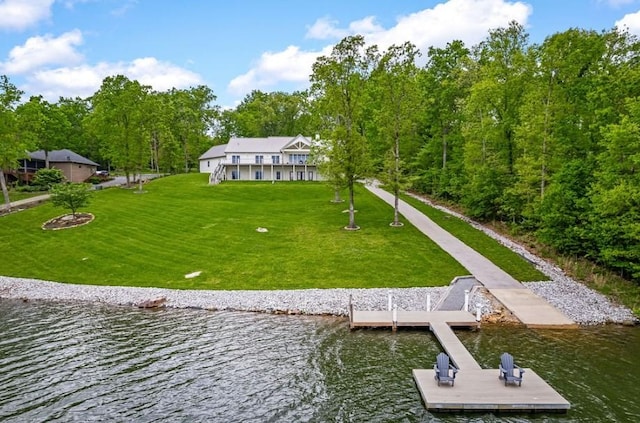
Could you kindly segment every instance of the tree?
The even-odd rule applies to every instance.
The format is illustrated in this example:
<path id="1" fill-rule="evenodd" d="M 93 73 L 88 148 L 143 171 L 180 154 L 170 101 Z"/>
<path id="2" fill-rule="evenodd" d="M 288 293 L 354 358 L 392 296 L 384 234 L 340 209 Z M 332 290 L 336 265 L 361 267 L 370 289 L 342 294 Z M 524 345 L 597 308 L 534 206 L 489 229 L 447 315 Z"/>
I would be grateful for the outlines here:
<path id="1" fill-rule="evenodd" d="M 252 90 L 235 109 L 226 112 L 228 119 L 226 123 L 231 127 L 225 128 L 225 132 L 241 137 L 294 136 L 298 134 L 307 134 L 310 129 L 310 116 L 307 92 L 299 92 L 287 93 L 278 91 L 269 93 L 265 93 L 259 90 Z"/>
<path id="2" fill-rule="evenodd" d="M 168 93 L 170 106 L 170 123 L 169 128 L 181 149 L 185 174 L 189 172 L 192 163 L 197 162 L 197 158 L 209 147 L 210 139 L 207 135 L 209 129 L 218 112 L 217 108 L 212 106 L 212 102 L 217 98 L 207 86 L 199 86 L 184 90 L 173 89 Z"/>
<path id="3" fill-rule="evenodd" d="M 43 99 L 42 96 L 32 96 L 28 102 L 19 106 L 16 111 L 19 119 L 21 130 L 21 136 L 29 140 L 34 144 L 36 148 L 44 151 L 45 161 L 45 167 L 49 169 L 49 152 L 58 149 L 66 147 L 67 136 L 71 125 L 66 116 L 56 104 L 52 104 Z"/>
<path id="4" fill-rule="evenodd" d="M 128 186 L 132 174 L 138 173 L 149 164 L 150 155 L 148 130 L 146 124 L 146 102 L 150 87 L 144 86 L 121 75 L 106 77 L 99 90 L 91 99 L 93 110 L 87 121 L 88 127 L 94 136 L 101 140 L 103 156 L 108 159 L 117 167 L 125 171 Z"/>
<path id="5" fill-rule="evenodd" d="M 10 208 L 10 200 L 4 170 L 12 168 L 17 164 L 19 159 L 24 157 L 30 146 L 24 139 L 19 136 L 17 119 L 15 113 L 15 106 L 20 100 L 22 93 L 11 83 L 5 74 L 0 77 L 0 186 L 4 200 L 4 208 Z"/>
<path id="6" fill-rule="evenodd" d="M 405 175 L 405 168 L 401 153 L 401 144 L 404 148 L 408 143 L 416 138 L 416 125 L 418 108 L 417 69 L 415 62 L 419 52 L 412 43 L 406 43 L 400 46 L 392 46 L 383 54 L 371 76 L 372 83 L 370 85 L 376 106 L 373 122 L 380 139 L 381 144 L 386 151 L 379 176 L 383 183 L 391 189 L 394 194 L 394 217 L 391 226 L 401 226 L 399 219 L 399 195 L 408 185 Z"/>
<path id="7" fill-rule="evenodd" d="M 346 229 L 353 230 L 358 229 L 355 220 L 354 186 L 357 180 L 369 174 L 370 166 L 366 140 L 364 136 L 365 117 L 364 112 L 367 99 L 367 90 L 366 85 L 371 72 L 375 48 L 365 49 L 364 38 L 358 35 L 346 37 L 334 47 L 330 56 L 319 57 L 313 65 L 313 72 L 311 76 L 311 89 L 317 103 L 317 108 L 324 125 L 323 138 L 331 141 L 331 151 L 329 157 L 334 175 L 342 175 L 349 192 L 349 223 Z"/>
<path id="8" fill-rule="evenodd" d="M 67 184 L 60 184 L 52 186 L 51 191 L 51 200 L 53 205 L 71 210 L 73 218 L 76 219 L 76 212 L 79 208 L 86 207 L 89 203 L 90 198 L 92 193 L 91 192 L 88 184 L 82 184 L 71 183 Z"/>
<path id="9" fill-rule="evenodd" d="M 462 110 L 469 93 L 469 81 L 467 68 L 469 64 L 469 51 L 462 42 L 457 40 L 450 43 L 444 48 L 429 48 L 428 53 L 429 58 L 425 68 L 419 75 L 420 86 L 423 94 L 419 107 L 423 114 L 419 131 L 425 140 L 411 166 L 418 175 L 413 185 L 430 194 L 450 199 L 459 199 L 462 194 L 464 181 L 463 161 L 464 141 L 462 134 Z"/>
<path id="10" fill-rule="evenodd" d="M 528 36 L 520 24 L 513 22 L 508 27 L 490 31 L 489 37 L 475 48 L 476 67 L 472 70 L 473 84 L 470 89 L 470 96 L 465 105 L 465 168 L 468 178 L 463 201 L 474 213 L 473 217 L 484 218 L 494 218 L 500 215 L 501 195 L 510 183 L 514 173 L 514 167 L 518 153 L 515 142 L 515 130 L 520 120 L 519 112 L 531 70 L 530 57 L 527 53 L 527 42 Z"/>

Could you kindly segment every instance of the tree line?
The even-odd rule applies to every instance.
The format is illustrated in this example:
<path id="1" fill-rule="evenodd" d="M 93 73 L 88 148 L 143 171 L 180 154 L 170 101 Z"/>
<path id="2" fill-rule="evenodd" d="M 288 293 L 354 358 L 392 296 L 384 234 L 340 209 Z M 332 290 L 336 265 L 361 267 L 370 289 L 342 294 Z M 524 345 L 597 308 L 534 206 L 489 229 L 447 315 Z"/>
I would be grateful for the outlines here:
<path id="1" fill-rule="evenodd" d="M 315 153 L 325 157 L 322 170 L 336 189 L 347 188 L 350 193 L 350 228 L 356 228 L 352 185 L 360 178 L 375 176 L 397 195 L 406 188 L 461 205 L 469 216 L 483 221 L 498 220 L 508 223 L 515 230 L 524 231 L 563 254 L 583 256 L 640 282 L 640 42 L 627 32 L 572 29 L 549 36 L 540 44 L 531 43 L 525 29 L 515 22 L 506 27 L 490 31 L 483 41 L 471 47 L 458 40 L 422 53 L 410 42 L 383 49 L 366 44 L 361 36 L 348 36 L 336 45 L 330 55 L 318 58 L 313 67 L 308 90 L 290 93 L 252 91 L 236 108 L 224 110 L 214 104 L 216 97 L 207 86 L 158 92 L 122 76 L 106 77 L 99 91 L 87 99 L 63 99 L 51 105 L 38 96 L 20 104 L 20 93 L 4 76 L 0 80 L 0 167 L 7 168 L 27 146 L 43 149 L 69 148 L 96 161 L 132 173 L 151 168 L 165 172 L 186 172 L 196 163 L 197 157 L 213 144 L 226 143 L 231 136 L 259 137 L 318 133 L 324 142 Z"/>

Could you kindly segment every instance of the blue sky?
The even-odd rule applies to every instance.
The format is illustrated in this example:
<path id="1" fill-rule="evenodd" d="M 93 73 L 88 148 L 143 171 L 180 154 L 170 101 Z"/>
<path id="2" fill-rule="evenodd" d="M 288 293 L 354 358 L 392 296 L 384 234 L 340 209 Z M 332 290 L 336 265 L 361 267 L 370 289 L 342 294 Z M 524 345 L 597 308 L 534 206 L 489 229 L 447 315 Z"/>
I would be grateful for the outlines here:
<path id="1" fill-rule="evenodd" d="M 602 31 L 619 25 L 640 36 L 640 0 L 323 0 L 319 1 L 283 0 L 0 0 L 0 74 L 4 74 L 28 96 L 41 95 L 54 103 L 60 97 L 86 97 L 94 93 L 105 76 L 123 74 L 159 90 L 205 84 L 212 89 L 222 107 L 233 107 L 252 89 L 289 91 L 306 88 L 312 64 L 319 55 L 330 54 L 331 47 L 344 36 L 359 33 L 381 48 L 410 41 L 426 52 L 429 46 L 441 47 L 451 40 L 462 39 L 469 47 L 484 39 L 490 29 L 505 26 L 514 19 L 526 27 L 533 42 L 540 43 L 548 36 L 574 27 Z"/>

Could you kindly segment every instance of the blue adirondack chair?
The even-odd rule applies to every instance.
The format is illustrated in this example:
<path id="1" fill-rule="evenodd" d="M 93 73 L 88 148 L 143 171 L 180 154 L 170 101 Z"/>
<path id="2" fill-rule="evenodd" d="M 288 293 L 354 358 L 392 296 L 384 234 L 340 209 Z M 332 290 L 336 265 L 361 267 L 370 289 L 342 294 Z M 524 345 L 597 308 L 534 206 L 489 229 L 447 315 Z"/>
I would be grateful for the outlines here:
<path id="1" fill-rule="evenodd" d="M 509 383 L 518 383 L 519 386 L 521 386 L 524 370 L 515 364 L 513 357 L 511 354 L 505 352 L 501 355 L 500 360 L 500 373 L 499 378 L 504 380 L 505 386 Z"/>
<path id="2" fill-rule="evenodd" d="M 450 360 L 448 355 L 443 352 L 437 355 L 436 364 L 434 364 L 435 376 L 434 378 L 436 379 L 439 387 L 441 382 L 450 382 L 452 387 L 454 385 L 455 377 L 459 369 L 454 366 L 450 364 Z"/>

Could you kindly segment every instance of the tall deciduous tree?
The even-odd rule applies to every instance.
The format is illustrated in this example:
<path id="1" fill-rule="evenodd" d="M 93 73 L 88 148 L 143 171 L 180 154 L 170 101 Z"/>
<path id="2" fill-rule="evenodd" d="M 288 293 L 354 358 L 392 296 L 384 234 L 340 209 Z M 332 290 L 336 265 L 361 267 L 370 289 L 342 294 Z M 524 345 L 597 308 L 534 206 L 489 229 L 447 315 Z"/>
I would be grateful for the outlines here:
<path id="1" fill-rule="evenodd" d="M 52 104 L 42 98 L 42 96 L 32 96 L 28 102 L 21 105 L 17 108 L 17 112 L 20 123 L 21 131 L 21 136 L 32 141 L 36 148 L 43 150 L 45 158 L 45 167 L 49 169 L 49 152 L 61 148 L 68 147 L 65 145 L 68 132 L 70 128 L 70 124 L 66 116 L 59 108 L 56 104 Z"/>
<path id="2" fill-rule="evenodd" d="M 198 86 L 183 90 L 173 89 L 168 93 L 170 105 L 170 124 L 169 128 L 181 149 L 183 161 L 184 172 L 188 173 L 192 164 L 197 161 L 198 156 L 204 152 L 209 146 L 210 140 L 207 134 L 219 110 L 212 104 L 216 97 L 207 86 Z"/>
<path id="3" fill-rule="evenodd" d="M 424 190 L 430 194 L 450 199 L 460 199 L 464 182 L 463 161 L 464 140 L 462 136 L 462 109 L 468 96 L 469 80 L 466 69 L 469 65 L 469 51 L 461 41 L 453 41 L 444 48 L 429 48 L 428 53 L 429 58 L 424 71 L 420 73 L 420 82 L 423 98 L 420 105 L 424 115 L 419 128 L 425 140 L 413 163 L 413 167 L 418 173 L 417 183 Z"/>
<path id="4" fill-rule="evenodd" d="M 19 136 L 17 120 L 15 113 L 15 106 L 20 100 L 22 93 L 11 83 L 6 75 L 0 75 L 0 187 L 2 191 L 4 201 L 3 207 L 8 209 L 10 206 L 10 200 L 4 170 L 12 168 L 17 165 L 19 159 L 24 157 L 30 146 Z"/>
<path id="5" fill-rule="evenodd" d="M 419 99 L 417 81 L 418 70 L 414 62 L 419 52 L 412 43 L 406 43 L 399 46 L 392 46 L 382 54 L 375 69 L 372 74 L 370 86 L 376 107 L 373 122 L 381 144 L 386 151 L 381 171 L 379 176 L 383 183 L 389 187 L 394 194 L 394 217 L 391 226 L 401 226 L 399 219 L 399 193 L 408 186 L 405 174 L 404 157 L 400 151 L 416 138 L 416 127 Z"/>
<path id="6" fill-rule="evenodd" d="M 89 126 L 94 136 L 102 140 L 103 152 L 104 157 L 108 158 L 114 165 L 125 171 L 128 186 L 131 180 L 131 175 L 139 172 L 148 165 L 150 157 L 148 145 L 149 141 L 146 125 L 145 106 L 150 88 L 142 85 L 136 81 L 131 81 L 123 75 L 105 77 L 99 91 L 95 93 L 91 100 L 93 111 L 88 121 Z"/>
<path id="7" fill-rule="evenodd" d="M 317 102 L 318 110 L 323 117 L 327 126 L 322 138 L 331 140 L 331 150 L 329 159 L 336 174 L 342 175 L 349 192 L 349 223 L 347 229 L 358 229 L 355 220 L 354 188 L 357 180 L 367 175 L 370 170 L 366 139 L 363 134 L 365 123 L 364 111 L 367 99 L 367 82 L 370 75 L 375 51 L 371 48 L 366 49 L 363 36 L 350 36 L 345 38 L 334 47 L 330 56 L 322 56 L 314 63 L 311 77 L 312 91 Z"/>
<path id="8" fill-rule="evenodd" d="M 463 200 L 474 217 L 490 218 L 497 217 L 500 211 L 500 197 L 511 181 L 517 156 L 515 140 L 515 130 L 519 122 L 519 111 L 530 74 L 531 67 L 528 62 L 527 43 L 528 36 L 520 24 L 512 22 L 508 28 L 502 28 L 491 31 L 488 38 L 477 46 L 474 53 L 477 66 L 474 70 L 474 79 L 469 99 L 465 106 L 466 117 L 465 136 L 467 140 L 465 147 L 465 166 L 469 179 Z"/>

